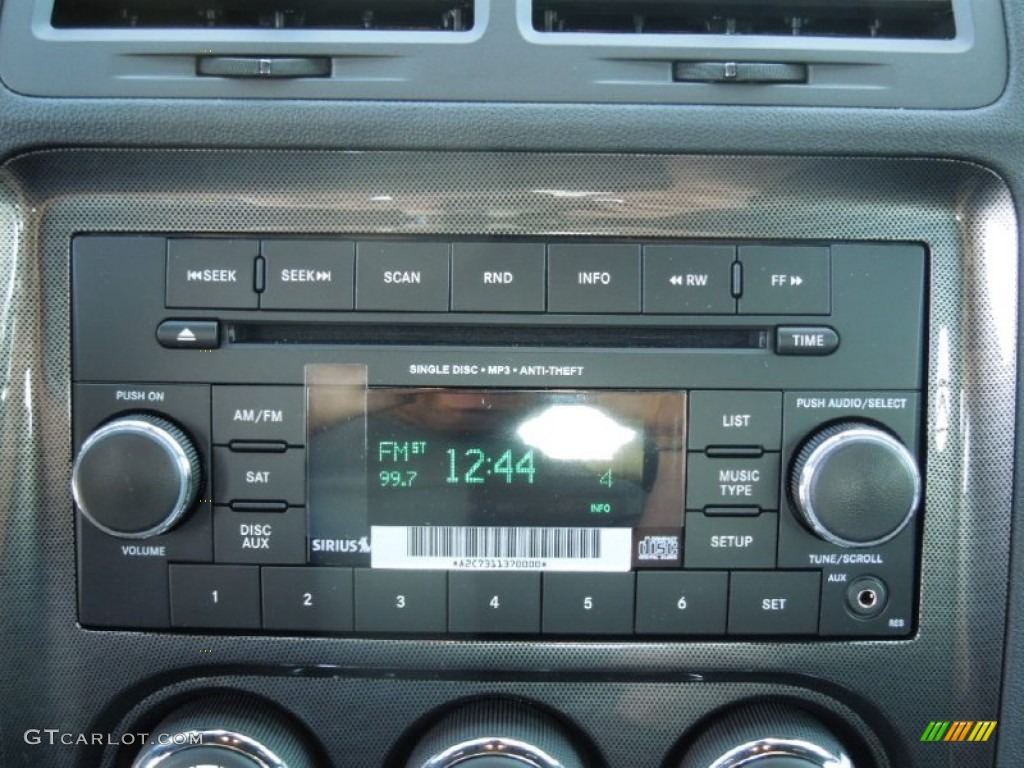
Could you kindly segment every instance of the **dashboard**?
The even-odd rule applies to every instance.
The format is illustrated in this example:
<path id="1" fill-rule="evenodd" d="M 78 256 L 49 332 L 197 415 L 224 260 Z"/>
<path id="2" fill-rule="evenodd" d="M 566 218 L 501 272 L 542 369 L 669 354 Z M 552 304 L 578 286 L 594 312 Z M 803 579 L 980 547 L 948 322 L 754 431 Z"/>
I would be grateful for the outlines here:
<path id="1" fill-rule="evenodd" d="M 1024 690 L 1016 484 L 1020 195 L 1024 178 L 1023 4 L 1014 0 L 769 1 L 451 0 L 320 2 L 6 0 L 0 10 L 0 362 L 0 556 L 0 765 L 66 768 L 740 768 L 1013 768 L 1024 753 L 1015 720 Z"/>

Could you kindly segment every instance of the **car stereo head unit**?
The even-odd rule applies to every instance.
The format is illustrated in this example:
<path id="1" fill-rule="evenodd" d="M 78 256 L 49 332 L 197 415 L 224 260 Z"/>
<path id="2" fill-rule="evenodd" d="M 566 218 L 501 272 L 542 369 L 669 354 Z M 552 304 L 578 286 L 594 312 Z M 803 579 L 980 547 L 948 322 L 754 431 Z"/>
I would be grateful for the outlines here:
<path id="1" fill-rule="evenodd" d="M 904 637 L 914 630 L 922 483 L 920 435 L 925 249 L 914 243 L 800 242 L 660 242 L 329 238 L 289 239 L 266 237 L 78 236 L 73 246 L 75 499 L 77 511 L 80 621 L 90 627 L 247 632 L 500 637 Z"/>

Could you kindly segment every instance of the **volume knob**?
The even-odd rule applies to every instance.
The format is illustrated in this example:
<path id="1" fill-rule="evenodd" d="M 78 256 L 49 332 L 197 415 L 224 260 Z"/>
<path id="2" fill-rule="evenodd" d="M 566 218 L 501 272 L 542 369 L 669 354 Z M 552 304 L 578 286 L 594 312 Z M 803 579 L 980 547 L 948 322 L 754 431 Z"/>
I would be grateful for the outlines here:
<path id="1" fill-rule="evenodd" d="M 188 512 L 195 502 L 200 487 L 201 469 L 198 453 L 192 441 L 181 428 L 165 418 L 142 413 L 121 416 L 101 426 L 85 440 L 74 462 L 72 473 L 72 493 L 76 504 L 84 516 L 100 529 L 112 535 L 134 539 L 155 536 L 168 530 Z"/>
<path id="2" fill-rule="evenodd" d="M 922 487 L 921 477 L 915 457 L 902 442 L 886 431 L 866 422 L 850 421 L 833 425 L 812 436 L 798 453 L 793 465 L 790 483 L 790 494 L 797 512 L 812 531 L 827 541 L 843 547 L 866 547 L 879 545 L 893 538 L 909 524 L 920 503 Z"/>

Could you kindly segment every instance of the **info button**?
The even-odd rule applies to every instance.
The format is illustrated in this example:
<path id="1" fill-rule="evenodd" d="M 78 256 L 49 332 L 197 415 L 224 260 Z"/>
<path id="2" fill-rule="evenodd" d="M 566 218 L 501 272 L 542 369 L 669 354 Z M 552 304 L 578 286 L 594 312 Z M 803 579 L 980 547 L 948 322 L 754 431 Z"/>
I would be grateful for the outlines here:
<path id="1" fill-rule="evenodd" d="M 641 307 L 640 284 L 640 246 L 624 244 L 554 244 L 548 246 L 548 282 L 549 288 L 548 311 L 560 313 L 637 313 Z"/>

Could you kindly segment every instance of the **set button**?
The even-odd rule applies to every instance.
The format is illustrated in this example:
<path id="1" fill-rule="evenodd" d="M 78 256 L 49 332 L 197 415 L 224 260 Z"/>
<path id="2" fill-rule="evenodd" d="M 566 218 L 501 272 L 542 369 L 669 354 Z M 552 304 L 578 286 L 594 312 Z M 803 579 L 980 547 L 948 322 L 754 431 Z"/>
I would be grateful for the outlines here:
<path id="1" fill-rule="evenodd" d="M 746 635 L 789 635 L 814 634 L 818 633 L 821 574 L 814 572 L 765 572 L 732 573 L 729 607 L 729 634 Z"/>

